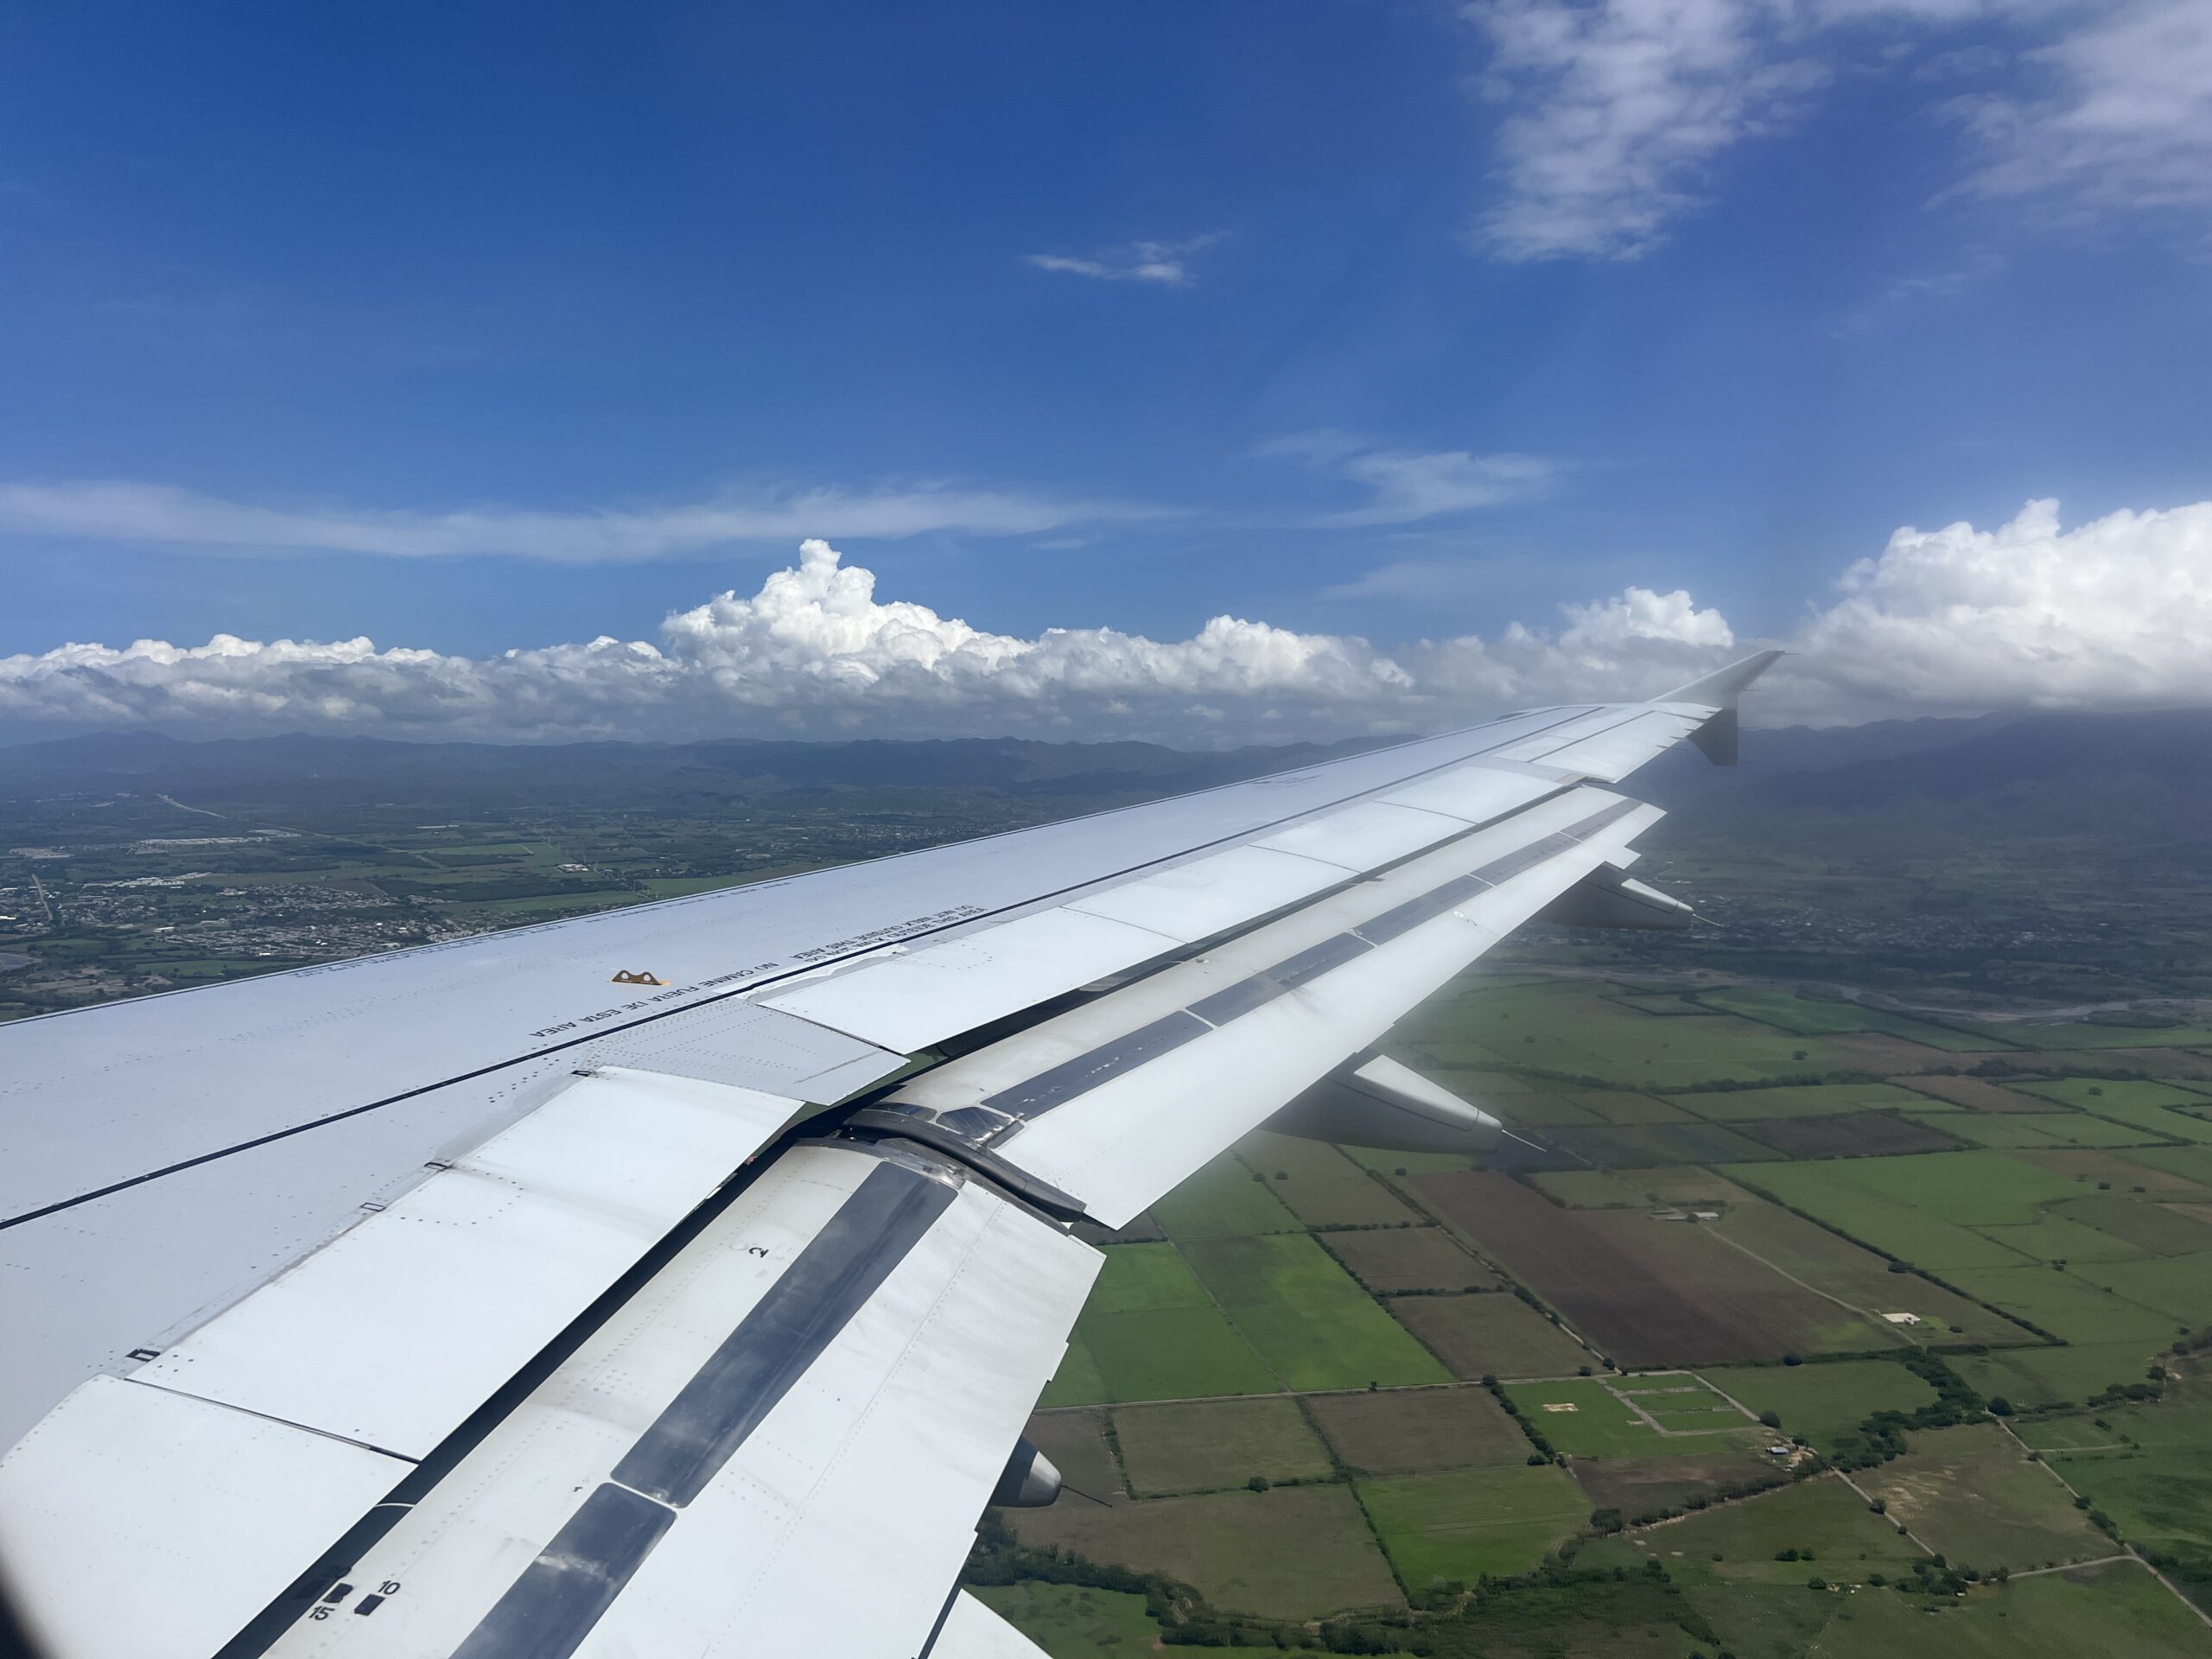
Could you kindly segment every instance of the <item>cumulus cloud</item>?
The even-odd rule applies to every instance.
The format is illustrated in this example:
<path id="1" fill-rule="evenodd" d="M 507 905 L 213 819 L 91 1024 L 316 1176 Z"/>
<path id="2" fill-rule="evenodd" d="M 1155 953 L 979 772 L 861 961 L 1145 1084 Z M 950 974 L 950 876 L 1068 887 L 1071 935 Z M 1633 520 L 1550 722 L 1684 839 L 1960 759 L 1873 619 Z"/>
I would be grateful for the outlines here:
<path id="1" fill-rule="evenodd" d="M 1510 453 L 1483 454 L 1463 451 L 1419 452 L 1383 448 L 1344 432 L 1321 430 L 1285 435 L 1260 445 L 1254 453 L 1261 456 L 1296 458 L 1318 473 L 1363 486 L 1370 497 L 1363 505 L 1324 516 L 1315 523 L 1327 527 L 1354 527 L 1403 524 L 1487 507 L 1539 493 L 1557 473 L 1557 465 L 1541 457 Z"/>
<path id="2" fill-rule="evenodd" d="M 0 484 L 0 534 L 152 543 L 225 550 L 315 550 L 399 557 L 502 556 L 569 563 L 639 562 L 744 543 L 790 543 L 806 534 L 895 538 L 944 530 L 992 536 L 1028 535 L 1077 524 L 1161 516 L 1161 510 L 1136 504 L 1062 500 L 933 483 L 866 491 L 821 487 L 657 508 L 566 512 L 492 508 L 438 513 L 270 507 L 142 482 L 97 481 Z"/>
<path id="3" fill-rule="evenodd" d="M 2155 512 L 2122 512 L 2064 531 L 2056 501 L 2037 500 L 1997 530 L 1980 531 L 1963 522 L 1935 531 L 1900 528 L 1878 557 L 1854 563 L 1840 580 L 1841 599 L 1809 619 L 1798 637 L 1799 675 L 1836 695 L 1850 707 L 1963 712 L 2003 707 L 2081 707 L 2212 703 L 2212 501 Z"/>
<path id="4" fill-rule="evenodd" d="M 2212 200 L 2212 14 L 2200 0 L 2124 0 L 2082 7 L 2036 0 L 1470 0 L 1461 10 L 1489 52 L 1477 91 L 1503 109 L 1495 139 L 1496 201 L 1471 226 L 1475 245 L 1501 260 L 1634 259 L 1661 243 L 1676 221 L 1702 206 L 1714 167 L 1732 147 L 1789 128 L 1837 65 L 1878 48 L 1861 67 L 1921 61 L 1910 80 L 2011 73 L 2011 88 L 1938 103 L 1964 125 L 1972 151 L 1960 162 L 1961 188 L 1990 197 L 2047 197 L 2078 209 L 2202 207 Z M 1970 22 L 1995 22 L 2008 33 L 2009 50 L 1982 41 L 1942 51 L 1943 31 Z"/>
<path id="5" fill-rule="evenodd" d="M 1143 240 L 1080 257 L 1053 253 L 1034 253 L 1024 256 L 1024 263 L 1039 270 L 1108 281 L 1131 282 L 1160 286 L 1187 286 L 1194 280 L 1189 266 L 1189 257 L 1219 239 L 1218 232 L 1175 241 Z"/>
<path id="6" fill-rule="evenodd" d="M 1510 706 L 1651 696 L 1767 642 L 1794 652 L 1756 705 L 1759 715 L 1837 721 L 1891 713 L 2212 702 L 2212 501 L 2159 512 L 2122 512 L 2066 531 L 2052 502 L 2035 502 L 2000 528 L 1900 529 L 1878 556 L 1853 564 L 1788 641 L 1751 641 L 1686 592 L 1631 587 L 1608 600 L 1564 607 L 1557 622 L 1383 648 L 1353 635 L 1298 632 L 1255 620 L 1218 615 L 1185 639 L 1162 641 L 1104 627 L 1049 629 L 1032 638 L 990 632 L 912 601 L 879 599 L 874 577 L 817 539 L 750 595 L 730 591 L 666 619 L 657 643 L 608 638 L 476 658 L 348 642 L 256 642 L 220 635 L 203 646 L 75 645 L 0 659 L 0 728 L 15 736 L 149 724 L 194 734 L 311 729 L 503 739 L 743 734 L 913 736 L 985 733 L 1150 737 L 1184 744 L 1446 728 Z"/>

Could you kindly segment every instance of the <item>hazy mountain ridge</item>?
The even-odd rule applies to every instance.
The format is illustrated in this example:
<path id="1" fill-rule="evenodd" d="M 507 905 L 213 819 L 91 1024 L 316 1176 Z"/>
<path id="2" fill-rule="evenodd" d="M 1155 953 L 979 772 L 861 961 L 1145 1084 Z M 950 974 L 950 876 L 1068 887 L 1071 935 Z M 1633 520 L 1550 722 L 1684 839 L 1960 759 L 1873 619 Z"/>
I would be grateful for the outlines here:
<path id="1" fill-rule="evenodd" d="M 1286 770 L 1395 741 L 1388 738 L 1191 753 L 1146 742 L 1056 743 L 1021 738 L 833 741 L 718 740 L 671 745 L 613 741 L 543 746 L 424 742 L 305 734 L 194 741 L 133 732 L 92 734 L 0 747 L 0 795 L 22 798 L 73 791 L 316 796 L 516 793 L 535 796 L 631 791 L 658 797 L 855 789 L 979 790 L 1084 797 L 1179 792 Z M 2043 713 L 1878 722 L 1854 728 L 1791 728 L 1746 732 L 1741 766 L 1715 770 L 1688 747 L 1669 753 L 1634 778 L 1634 792 L 1684 815 L 1756 818 L 1802 811 L 1929 810 L 1950 817 L 1995 815 L 2062 833 L 2160 824 L 2171 835 L 2192 835 L 2212 801 L 2212 710 L 2113 714 Z"/>

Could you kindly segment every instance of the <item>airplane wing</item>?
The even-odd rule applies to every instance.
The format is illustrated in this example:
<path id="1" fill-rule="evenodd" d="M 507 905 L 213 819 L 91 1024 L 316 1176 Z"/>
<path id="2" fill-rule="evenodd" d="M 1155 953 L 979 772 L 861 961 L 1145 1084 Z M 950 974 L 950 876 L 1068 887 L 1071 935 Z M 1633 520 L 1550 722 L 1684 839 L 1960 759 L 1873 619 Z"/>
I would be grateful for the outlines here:
<path id="1" fill-rule="evenodd" d="M 1647 703 L 1562 707 L 1176 799 L 771 883 L 0 1027 L 0 1567 L 22 1622 L 54 1659 L 264 1654 L 526 1659 L 798 1652 L 976 1659 L 1035 1650 L 954 1582 L 987 1503 L 1050 1501 L 1058 1476 L 1018 1437 L 1102 1263 L 1074 1224 L 1122 1224 L 1256 1125 L 1377 1146 L 1473 1147 L 1496 1127 L 1478 1110 L 1372 1051 L 1394 1023 L 1530 916 L 1605 925 L 1679 925 L 1687 909 L 1624 874 L 1656 810 L 1605 788 L 1682 738 L 1732 760 L 1737 700 L 1770 652 Z"/>

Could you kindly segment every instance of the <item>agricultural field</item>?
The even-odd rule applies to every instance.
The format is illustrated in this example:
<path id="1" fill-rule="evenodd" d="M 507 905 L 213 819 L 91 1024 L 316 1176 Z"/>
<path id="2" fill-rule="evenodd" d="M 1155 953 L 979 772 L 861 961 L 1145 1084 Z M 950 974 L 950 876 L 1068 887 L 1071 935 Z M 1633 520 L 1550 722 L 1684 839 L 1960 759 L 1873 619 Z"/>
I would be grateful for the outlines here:
<path id="1" fill-rule="evenodd" d="M 1255 1477 L 1273 1483 L 1315 1479 L 1330 1473 L 1329 1456 L 1295 1401 L 1283 1397 L 1134 1406 L 1114 1410 L 1111 1419 L 1128 1488 L 1134 1495 L 1150 1497 L 1245 1487 Z"/>
<path id="2" fill-rule="evenodd" d="M 1123 1659 L 1127 1653 L 1147 1649 L 1159 1635 L 1159 1625 L 1148 1614 L 1142 1595 L 1076 1585 L 1057 1585 L 1032 1580 L 1014 1585 L 978 1586 L 971 1592 L 1058 1659 Z"/>
<path id="3" fill-rule="evenodd" d="M 1741 1367 L 1710 1370 L 1701 1374 L 1707 1382 L 1756 1414 L 1774 1413 L 1783 1433 L 1805 1438 L 1820 1449 L 1828 1450 L 1839 1434 L 1855 1430 L 1872 1413 L 1886 1409 L 1908 1414 L 1934 1402 L 1937 1396 L 1931 1384 L 1899 1363 L 1881 1360 L 1849 1360 L 1792 1366 Z"/>
<path id="4" fill-rule="evenodd" d="M 1255 1134 L 1153 1208 L 1154 1242 L 1118 1243 L 1030 1434 L 1101 1507 L 1077 1500 L 1008 1521 L 1022 1539 L 1189 1585 L 1224 1614 L 1288 1620 L 1393 1610 L 1513 1650 L 1548 1607 L 1545 1653 L 1689 1655 L 2058 1653 L 2014 1628 L 2022 1608 L 2078 1635 L 2100 1599 L 2142 1652 L 2212 1654 L 2212 1634 L 2149 1572 L 2085 1566 L 2116 1551 L 2083 1503 L 2146 1546 L 2212 1563 L 2212 1415 L 2147 1397 L 2146 1367 L 2212 1318 L 2212 1144 L 2120 1120 L 2130 1113 L 2194 1116 L 2189 1080 L 2098 1078 L 2073 1051 L 1938 1045 L 1833 1001 L 1797 1020 L 1783 991 L 1719 1003 L 1695 993 L 1524 977 L 1476 1039 L 1463 994 L 1440 998 L 1402 1056 L 1501 1112 L 1529 1139 L 1486 1159 L 1325 1147 Z M 1095 1601 L 1078 1630 L 1058 1586 L 1026 1617 L 1077 1655 L 1124 1645 Z M 1649 1036 L 1599 1065 L 1526 1063 L 1503 1033 L 1599 1048 L 1626 1022 Z M 1558 1563 L 1563 1548 L 1589 1578 L 1461 1603 L 1447 1587 Z M 1936 1595 L 1915 1566 L 1936 1552 L 1986 1572 L 2050 1573 Z M 1822 1471 L 1825 1454 L 1888 1455 L 1841 1480 Z M 2002 1083 L 1966 1073 L 1993 1052 L 2013 1057 Z M 1707 1049 L 1741 1027 L 1750 1052 L 1713 1060 Z M 1954 1396 L 1914 1370 L 1935 1355 Z M 1253 1516 L 1263 1545 L 1230 1536 Z"/>
<path id="5" fill-rule="evenodd" d="M 1397 1319 L 1462 1378 L 1478 1378 L 1486 1375 L 1507 1378 L 1554 1375 L 1598 1363 L 1598 1357 L 1567 1332 L 1513 1295 L 1494 1294 L 1395 1298 L 1389 1304 Z"/>
<path id="6" fill-rule="evenodd" d="M 1179 1241 L 1304 1231 L 1303 1223 L 1275 1195 L 1271 1185 L 1234 1157 L 1224 1154 L 1154 1205 L 1150 1213 L 1166 1236 Z"/>
<path id="7" fill-rule="evenodd" d="M 1351 1280 L 1312 1236 L 1211 1239 L 1189 1244 L 1185 1253 L 1197 1274 L 1227 1318 L 1287 1386 L 1300 1391 L 1441 1382 L 1450 1379 L 1446 1369 Z"/>
<path id="8" fill-rule="evenodd" d="M 1372 1175 L 1333 1147 L 1257 1130 L 1238 1143 L 1236 1154 L 1250 1174 L 1262 1178 L 1267 1190 L 1305 1226 L 1321 1228 L 1402 1226 L 1421 1218 Z M 1254 1230 L 1281 1230 L 1273 1227 Z"/>
<path id="9" fill-rule="evenodd" d="M 1583 1556 L 1592 1567 L 1662 1560 L 1672 1574 L 1689 1582 L 1801 1586 L 1814 1573 L 1840 1583 L 1863 1583 L 1872 1572 L 1890 1576 L 1925 1554 L 1840 1480 L 1827 1478 L 1807 1480 L 1735 1504 L 1719 1507 L 1643 1533 L 1599 1541 Z"/>
<path id="10" fill-rule="evenodd" d="M 1467 1474 L 1416 1475 L 1358 1481 L 1358 1495 L 1401 1580 L 1412 1591 L 1452 1581 L 1471 1583 L 1484 1575 L 1524 1572 L 1568 1535 L 1586 1516 L 1586 1497 L 1565 1471 L 1551 1465 L 1522 1465 Z"/>
<path id="11" fill-rule="evenodd" d="M 2212 1384 L 2193 1366 L 2186 1382 L 2158 1403 L 2124 1403 L 2042 1419 L 2020 1427 L 2019 1438 L 2042 1452 L 2053 1472 L 2117 1522 L 2123 1535 L 2159 1551 L 2202 1563 L 2212 1562 Z"/>
<path id="12" fill-rule="evenodd" d="M 1068 1405 L 1272 1392 L 1281 1386 L 1275 1376 L 1227 1319 L 1173 1243 L 1116 1245 L 1106 1251 L 1106 1264 L 1071 1338 L 1068 1357 L 1043 1397 L 1046 1405 Z"/>
<path id="13" fill-rule="evenodd" d="M 1555 1306 L 1605 1355 L 1624 1366 L 1707 1363 L 1872 1346 L 1895 1339 L 1857 1313 L 1791 1281 L 1689 1220 L 1666 1220 L 1639 1211 L 1560 1209 L 1529 1188 L 1494 1172 L 1464 1172 L 1409 1178 L 1411 1185 L 1455 1229 Z"/>
<path id="14" fill-rule="evenodd" d="M 1770 1433 L 1688 1375 L 1658 1377 L 1566 1379 L 1554 1382 L 1507 1384 L 1504 1394 L 1530 1425 L 1578 1465 L 1582 1459 L 1648 1460 L 1668 1457 L 1706 1457 L 1732 1446 L 1751 1447 L 1771 1438 Z"/>
<path id="15" fill-rule="evenodd" d="M 1987 1422 L 1929 1431 L 1902 1457 L 1855 1478 L 1866 1492 L 1885 1503 L 1887 1516 L 1953 1561 L 2023 1570 L 2099 1558 L 2113 1553 L 2112 1541 L 2088 1522 L 2062 1484 L 1999 1424 Z"/>
<path id="16" fill-rule="evenodd" d="M 1494 1271 L 1482 1265 L 1443 1228 L 1427 1226 L 1328 1231 L 1316 1235 L 1326 1248 L 1367 1290 L 1380 1296 L 1416 1292 L 1477 1292 L 1499 1289 L 1501 1282 Z"/>
<path id="17" fill-rule="evenodd" d="M 1063 1501 L 1046 1509 L 1004 1511 L 1008 1524 L 1023 1542 L 1168 1575 L 1198 1590 L 1215 1607 L 1285 1620 L 1301 1620 L 1356 1607 L 1403 1605 L 1396 1583 L 1350 1485 L 1325 1484 L 1100 1504 Z M 1548 1516 L 1539 1524 L 1547 1530 L 1561 1523 Z"/>
<path id="18" fill-rule="evenodd" d="M 2076 1659 L 2092 1654 L 2126 1655 L 2129 1659 L 2198 1659 L 2212 1650 L 2212 1633 L 2150 1573 L 2130 1562 L 2043 1575 L 1974 1590 L 1948 1606 L 1904 1595 L 1863 1592 L 1837 1613 L 1821 1633 L 1818 1652 L 1840 1659 Z"/>
<path id="19" fill-rule="evenodd" d="M 1526 1465 L 1530 1447 L 1524 1433 L 1487 1390 L 1477 1387 L 1458 1386 L 1415 1390 L 1312 1395 L 1305 1403 L 1330 1446 L 1351 1474 L 1374 1476 L 1427 1472 L 1463 1468 L 1503 1468 Z"/>

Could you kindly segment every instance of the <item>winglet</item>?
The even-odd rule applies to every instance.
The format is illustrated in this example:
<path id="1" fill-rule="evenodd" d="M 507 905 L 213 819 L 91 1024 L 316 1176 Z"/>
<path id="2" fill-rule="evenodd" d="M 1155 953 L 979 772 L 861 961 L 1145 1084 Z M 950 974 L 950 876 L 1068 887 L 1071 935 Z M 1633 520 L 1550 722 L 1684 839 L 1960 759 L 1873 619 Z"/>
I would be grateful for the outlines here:
<path id="1" fill-rule="evenodd" d="M 1714 707 L 1717 710 L 1689 739 L 1715 765 L 1731 766 L 1737 763 L 1739 741 L 1738 704 L 1742 692 L 1783 653 L 1778 650 L 1769 650 L 1752 654 L 1712 674 L 1662 695 L 1655 702 Z"/>

